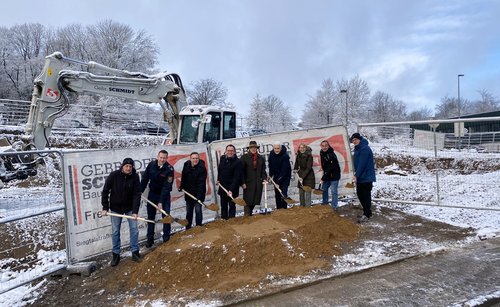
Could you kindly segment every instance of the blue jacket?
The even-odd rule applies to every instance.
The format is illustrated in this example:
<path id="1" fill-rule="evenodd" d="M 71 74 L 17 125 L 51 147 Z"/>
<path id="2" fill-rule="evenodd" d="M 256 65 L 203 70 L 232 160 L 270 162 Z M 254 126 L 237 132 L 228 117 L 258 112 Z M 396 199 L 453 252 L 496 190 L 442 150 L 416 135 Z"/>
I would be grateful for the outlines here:
<path id="1" fill-rule="evenodd" d="M 373 153 L 371 149 L 368 145 L 368 141 L 362 137 L 359 144 L 355 146 L 354 153 L 354 168 L 355 172 L 356 182 L 361 183 L 376 182 L 375 171 Z"/>
<path id="2" fill-rule="evenodd" d="M 278 154 L 275 153 L 274 150 L 271 151 L 268 158 L 269 176 L 272 177 L 276 184 L 280 185 L 285 183 L 289 184 L 291 177 L 291 169 L 290 158 L 284 145 L 282 145 L 280 153 Z"/>
<path id="3" fill-rule="evenodd" d="M 149 182 L 149 188 L 148 199 L 154 202 L 166 203 L 170 203 L 170 193 L 172 190 L 173 181 L 174 177 L 174 170 L 172 166 L 167 162 L 164 163 L 161 168 L 158 167 L 158 163 L 156 159 L 155 159 L 148 164 L 142 176 L 141 185 L 141 192 L 144 192 L 147 187 Z"/>

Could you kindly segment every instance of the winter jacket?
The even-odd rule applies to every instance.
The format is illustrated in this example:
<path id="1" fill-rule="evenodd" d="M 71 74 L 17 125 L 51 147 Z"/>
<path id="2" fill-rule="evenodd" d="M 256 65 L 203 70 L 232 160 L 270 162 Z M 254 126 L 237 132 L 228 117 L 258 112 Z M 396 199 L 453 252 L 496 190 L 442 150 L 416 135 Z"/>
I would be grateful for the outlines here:
<path id="1" fill-rule="evenodd" d="M 298 175 L 303 181 L 303 185 L 308 186 L 312 188 L 315 186 L 315 176 L 313 168 L 313 164 L 312 149 L 307 145 L 305 153 L 297 152 L 294 167 L 295 170 L 298 170 Z M 302 186 L 299 182 L 297 187 L 301 188 Z"/>
<path id="2" fill-rule="evenodd" d="M 139 210 L 141 197 L 140 182 L 139 176 L 134 168 L 131 174 L 126 174 L 122 172 L 122 168 L 121 168 L 110 173 L 106 180 L 102 191 L 101 200 L 103 210 L 110 211 L 108 210 L 121 214 L 129 213 L 131 210 L 133 214 L 137 214 Z"/>
<path id="3" fill-rule="evenodd" d="M 173 181 L 174 177 L 174 170 L 172 166 L 167 162 L 164 163 L 161 168 L 158 165 L 158 161 L 155 159 L 148 164 L 142 176 L 141 185 L 141 192 L 144 192 L 148 186 L 149 182 L 149 190 L 148 199 L 154 202 L 167 203 L 170 197 L 170 193 L 172 190 Z"/>
<path id="4" fill-rule="evenodd" d="M 243 182 L 246 186 L 243 192 L 243 198 L 248 205 L 252 207 L 260 204 L 261 199 L 263 190 L 263 186 L 262 182 L 267 179 L 267 174 L 265 168 L 265 159 L 261 155 L 257 153 L 256 167 L 254 170 L 253 163 L 253 159 L 252 154 L 249 152 L 241 157 L 243 172 Z"/>
<path id="5" fill-rule="evenodd" d="M 268 162 L 269 172 L 269 176 L 272 177 L 276 184 L 280 185 L 284 183 L 289 184 L 291 177 L 291 169 L 290 158 L 284 145 L 282 145 L 281 150 L 278 155 L 272 150 L 269 155 Z"/>
<path id="6" fill-rule="evenodd" d="M 186 191 L 195 197 L 199 200 L 203 202 L 205 200 L 206 190 L 206 186 L 207 172 L 204 161 L 200 159 L 198 164 L 193 167 L 190 160 L 185 162 L 182 170 L 180 187 L 178 188 Z M 186 195 L 185 196 L 185 201 L 192 201 L 192 198 Z"/>
<path id="7" fill-rule="evenodd" d="M 338 181 L 341 177 L 341 173 L 339 164 L 338 159 L 332 147 L 328 147 L 327 151 L 320 150 L 321 166 L 323 171 L 323 175 L 321 179 L 323 181 Z"/>
<path id="8" fill-rule="evenodd" d="M 243 173 L 242 164 L 239 158 L 235 155 L 229 159 L 226 155 L 222 155 L 220 159 L 218 170 L 217 180 L 223 187 L 232 192 L 232 197 L 237 197 L 239 194 L 239 188 L 242 183 L 243 177 Z M 218 195 L 227 196 L 226 192 L 219 186 Z"/>
<path id="9" fill-rule="evenodd" d="M 368 141 L 361 137 L 360 143 L 354 147 L 354 168 L 355 172 L 356 182 L 361 183 L 376 182 L 375 171 L 373 153 L 371 149 L 368 145 Z"/>

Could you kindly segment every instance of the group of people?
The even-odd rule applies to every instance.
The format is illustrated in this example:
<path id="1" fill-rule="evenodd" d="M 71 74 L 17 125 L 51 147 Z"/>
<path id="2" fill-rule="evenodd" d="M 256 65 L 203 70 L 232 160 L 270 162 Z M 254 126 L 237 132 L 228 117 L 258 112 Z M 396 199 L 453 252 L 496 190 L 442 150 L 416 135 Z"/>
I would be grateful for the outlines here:
<path id="1" fill-rule="evenodd" d="M 244 216 L 251 216 L 255 206 L 260 205 L 264 186 L 270 182 L 274 185 L 276 205 L 276 209 L 287 209 L 288 191 L 293 171 L 298 177 L 300 206 L 311 206 L 311 192 L 316 183 L 313 167 L 312 149 L 304 143 L 299 144 L 293 168 L 286 147 L 280 142 L 274 143 L 268 159 L 269 175 L 266 171 L 265 157 L 258 153 L 259 145 L 254 141 L 250 141 L 246 152 L 241 158 L 237 158 L 235 145 L 228 144 L 219 162 L 216 183 L 219 187 L 217 192 L 220 197 L 221 218 L 226 220 L 236 216 L 235 198 L 239 196 L 240 186 L 243 190 Z M 130 244 L 133 261 L 140 261 L 138 242 L 137 214 L 140 206 L 141 195 L 149 185 L 147 200 L 156 206 L 147 205 L 148 220 L 154 220 L 158 210 L 170 214 L 171 199 L 170 195 L 174 179 L 174 169 L 168 162 L 168 152 L 161 149 L 156 159 L 148 164 L 141 181 L 134 167 L 134 159 L 124 158 L 120 169 L 111 173 L 106 180 L 102 193 L 102 215 L 108 215 L 108 211 L 122 215 L 132 216 L 128 220 L 130 232 Z M 196 214 L 195 224 L 199 227 L 203 222 L 202 203 L 205 199 L 207 174 L 205 163 L 197 152 L 193 152 L 183 166 L 179 191 L 185 191 L 187 229 L 192 227 L 193 215 Z M 375 178 L 373 155 L 367 141 L 358 133 L 354 133 L 349 140 L 354 144 L 354 181 L 358 198 L 363 208 L 363 214 L 358 221 L 365 222 L 371 218 L 371 192 Z M 338 206 L 338 186 L 341 175 L 340 165 L 334 150 L 327 140 L 320 142 L 320 153 L 321 167 L 323 171 L 320 183 L 323 204 L 328 204 L 330 190 L 332 196 L 330 204 L 335 211 Z M 120 260 L 120 229 L 122 217 L 111 214 L 112 236 L 112 257 L 111 266 L 116 266 Z M 154 224 L 148 222 L 146 247 L 152 247 L 154 240 Z M 163 224 L 163 242 L 169 241 L 171 228 L 170 224 Z"/>
<path id="2" fill-rule="evenodd" d="M 130 236 L 130 245 L 133 261 L 140 261 L 138 241 L 139 233 L 137 223 L 137 216 L 139 209 L 142 194 L 149 186 L 147 212 L 148 220 L 154 220 L 158 210 L 162 212 L 162 218 L 170 214 L 171 202 L 171 193 L 174 180 L 174 169 L 168 162 L 168 151 L 160 150 L 156 158 L 147 165 L 141 180 L 134 167 L 134 161 L 131 157 L 124 159 L 119 170 L 111 172 L 104 184 L 101 201 L 102 205 L 102 215 L 108 215 L 108 211 L 111 211 L 112 240 L 112 255 L 111 266 L 116 266 L 120 260 L 121 241 L 120 236 L 121 224 L 123 216 L 128 216 L 128 220 Z M 179 191 L 186 191 L 202 202 L 205 198 L 207 173 L 205 165 L 198 152 L 191 152 L 189 160 L 184 163 L 182 172 L 181 183 L 179 187 Z M 186 204 L 186 218 L 188 222 L 187 229 L 192 228 L 193 215 L 196 211 L 196 225 L 202 225 L 202 209 L 200 204 L 192 198 L 185 196 Z M 151 248 L 154 242 L 155 223 L 148 223 L 146 247 Z M 170 239 L 171 227 L 170 223 L 164 223 L 162 239 L 164 243 Z"/>

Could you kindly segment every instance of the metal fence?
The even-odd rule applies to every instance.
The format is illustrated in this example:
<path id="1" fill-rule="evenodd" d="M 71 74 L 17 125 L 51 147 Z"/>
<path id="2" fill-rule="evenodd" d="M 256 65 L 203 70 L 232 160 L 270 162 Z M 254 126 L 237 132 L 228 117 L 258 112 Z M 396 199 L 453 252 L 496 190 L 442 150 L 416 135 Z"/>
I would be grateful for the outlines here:
<path id="1" fill-rule="evenodd" d="M 447 207 L 500 211 L 500 132 L 496 131 L 476 133 L 462 133 L 458 131 L 451 133 L 444 133 L 434 132 L 437 124 L 456 122 L 458 120 L 427 121 L 388 123 L 380 123 L 358 124 L 358 131 L 367 137 L 374 152 L 377 171 L 377 183 L 374 188 L 374 197 L 376 201 L 401 204 L 416 204 Z M 461 121 L 478 122 L 500 122 L 500 117 L 487 118 L 461 119 Z M 415 123 L 433 126 L 432 131 L 426 131 L 410 128 Z"/>
<path id="2" fill-rule="evenodd" d="M 65 245 L 63 191 L 63 186 L 61 176 L 48 176 L 40 175 L 24 181 L 22 186 L 13 185 L 7 189 L 2 189 L 0 196 L 0 228 L 3 234 L 0 246 L 0 269 L 1 273 L 0 286 L 0 294 L 4 293 L 65 268 L 67 264 L 65 249 Z M 37 151 L 38 154 L 50 155 L 51 159 L 47 159 L 45 165 L 40 167 L 39 172 L 60 166 L 62 162 L 62 153 L 54 150 Z M 17 154 L 4 152 L 0 154 L 3 157 L 16 155 Z"/>

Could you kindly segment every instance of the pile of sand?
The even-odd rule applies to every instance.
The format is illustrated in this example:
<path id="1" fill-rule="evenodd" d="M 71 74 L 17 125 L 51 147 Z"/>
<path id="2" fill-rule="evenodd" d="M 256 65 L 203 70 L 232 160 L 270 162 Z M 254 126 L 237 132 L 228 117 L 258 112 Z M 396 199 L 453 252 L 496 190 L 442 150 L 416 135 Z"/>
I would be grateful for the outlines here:
<path id="1" fill-rule="evenodd" d="M 340 244 L 355 240 L 359 233 L 359 226 L 335 213 L 330 206 L 316 206 L 307 208 L 300 207 L 284 210 L 278 210 L 270 214 L 236 218 L 227 221 L 221 220 L 174 235 L 169 242 L 161 245 L 144 257 L 143 261 L 135 266 L 129 279 L 129 288 L 142 288 L 148 292 L 168 293 L 203 289 L 225 292 L 248 286 L 253 287 L 275 278 L 302 275 L 314 269 L 320 269 L 332 263 L 332 256 L 340 253 Z"/>

